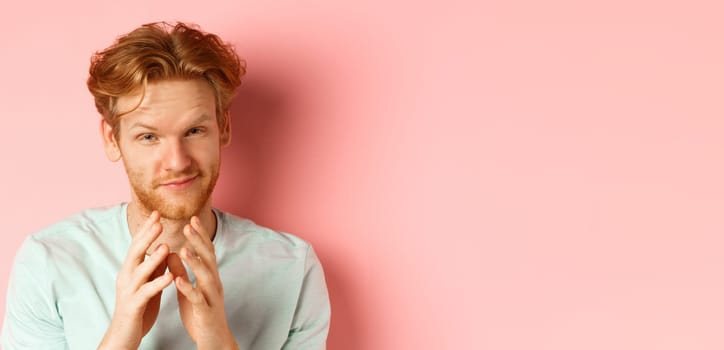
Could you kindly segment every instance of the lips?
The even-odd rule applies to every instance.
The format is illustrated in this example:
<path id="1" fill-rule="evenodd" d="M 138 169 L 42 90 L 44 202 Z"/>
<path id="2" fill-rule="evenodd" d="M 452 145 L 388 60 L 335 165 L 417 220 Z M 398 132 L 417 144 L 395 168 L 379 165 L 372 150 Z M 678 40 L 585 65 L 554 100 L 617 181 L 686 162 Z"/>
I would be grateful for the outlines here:
<path id="1" fill-rule="evenodd" d="M 196 176 L 181 178 L 168 181 L 161 184 L 161 186 L 168 188 L 183 188 L 187 186 L 193 182 L 198 176 L 197 174 Z"/>

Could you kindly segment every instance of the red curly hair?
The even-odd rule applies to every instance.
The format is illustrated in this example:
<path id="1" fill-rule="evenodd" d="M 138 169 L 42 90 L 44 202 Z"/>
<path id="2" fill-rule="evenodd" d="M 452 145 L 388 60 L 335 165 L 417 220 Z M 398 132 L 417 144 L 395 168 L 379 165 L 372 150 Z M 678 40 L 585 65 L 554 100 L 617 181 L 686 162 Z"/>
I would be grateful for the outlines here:
<path id="1" fill-rule="evenodd" d="M 114 44 L 92 56 L 87 85 L 94 98 L 97 110 L 112 127 L 117 137 L 119 118 L 132 111 L 117 111 L 117 101 L 119 97 L 140 92 L 143 97 L 147 83 L 172 79 L 205 79 L 209 84 L 215 93 L 217 118 L 220 128 L 227 123 L 228 113 L 231 101 L 246 71 L 246 64 L 238 56 L 231 45 L 222 41 L 218 36 L 201 31 L 197 26 L 179 22 L 174 25 L 164 22 L 157 22 L 144 25 L 118 38 Z"/>

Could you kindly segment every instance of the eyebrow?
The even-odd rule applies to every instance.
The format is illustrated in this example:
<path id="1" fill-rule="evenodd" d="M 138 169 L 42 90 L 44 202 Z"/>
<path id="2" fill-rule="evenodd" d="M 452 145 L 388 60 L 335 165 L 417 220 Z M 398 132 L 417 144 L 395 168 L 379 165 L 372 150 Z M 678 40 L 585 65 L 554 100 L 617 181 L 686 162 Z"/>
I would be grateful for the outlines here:
<path id="1" fill-rule="evenodd" d="M 128 130 L 131 130 L 137 128 L 144 128 L 153 131 L 157 131 L 157 128 L 153 126 L 145 124 L 141 122 L 136 122 L 130 126 Z M 202 115 L 194 120 L 190 123 L 192 125 L 199 124 L 206 121 L 211 118 L 210 116 L 206 114 L 202 114 Z"/>

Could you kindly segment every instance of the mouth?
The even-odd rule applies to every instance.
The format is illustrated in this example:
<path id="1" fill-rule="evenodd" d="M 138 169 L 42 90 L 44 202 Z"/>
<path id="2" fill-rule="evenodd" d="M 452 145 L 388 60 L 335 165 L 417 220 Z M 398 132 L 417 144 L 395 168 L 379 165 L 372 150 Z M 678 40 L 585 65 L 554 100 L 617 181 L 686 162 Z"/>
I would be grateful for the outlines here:
<path id="1" fill-rule="evenodd" d="M 192 184 L 198 177 L 198 175 L 194 175 L 196 176 L 182 178 L 171 180 L 161 184 L 162 188 L 175 189 L 182 189 L 186 188 Z"/>

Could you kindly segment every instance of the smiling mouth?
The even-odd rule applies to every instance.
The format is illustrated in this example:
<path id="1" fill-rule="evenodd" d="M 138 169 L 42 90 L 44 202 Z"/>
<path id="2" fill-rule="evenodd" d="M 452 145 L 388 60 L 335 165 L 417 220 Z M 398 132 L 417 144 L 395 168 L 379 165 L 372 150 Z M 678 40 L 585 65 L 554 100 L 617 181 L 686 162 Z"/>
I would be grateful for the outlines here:
<path id="1" fill-rule="evenodd" d="M 173 180 L 162 184 L 160 185 L 166 188 L 170 188 L 175 189 L 184 188 L 189 185 L 196 179 L 198 178 L 198 174 L 196 176 L 178 179 Z"/>

